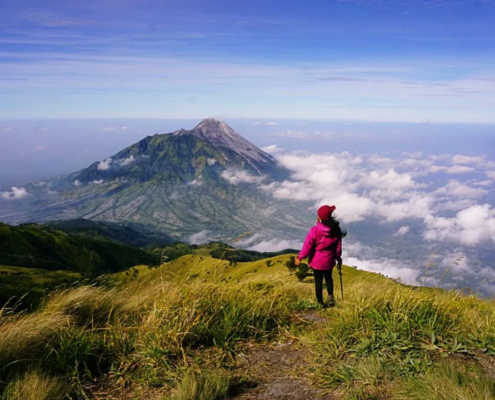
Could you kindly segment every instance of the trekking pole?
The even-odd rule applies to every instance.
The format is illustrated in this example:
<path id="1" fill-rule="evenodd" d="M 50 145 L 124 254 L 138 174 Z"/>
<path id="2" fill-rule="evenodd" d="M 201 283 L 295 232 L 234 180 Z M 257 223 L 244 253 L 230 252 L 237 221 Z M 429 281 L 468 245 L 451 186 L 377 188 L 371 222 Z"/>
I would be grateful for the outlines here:
<path id="1" fill-rule="evenodd" d="M 341 292 L 342 300 L 344 300 L 343 284 L 342 271 L 342 264 L 340 261 L 337 266 L 338 267 L 338 271 L 340 278 L 340 282 Z"/>

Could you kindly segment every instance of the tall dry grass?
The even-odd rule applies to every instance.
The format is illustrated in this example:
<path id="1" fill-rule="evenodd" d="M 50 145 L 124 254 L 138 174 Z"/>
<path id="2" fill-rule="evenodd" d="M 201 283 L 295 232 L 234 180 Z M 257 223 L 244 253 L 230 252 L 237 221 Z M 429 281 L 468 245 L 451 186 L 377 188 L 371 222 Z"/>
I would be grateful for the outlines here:
<path id="1" fill-rule="evenodd" d="M 26 373 L 23 377 L 12 380 L 7 387 L 2 397 L 2 400 L 61 400 L 67 397 L 67 393 L 70 392 L 69 386 L 63 379 L 56 377 L 51 377 L 35 371 Z"/>
<path id="2" fill-rule="evenodd" d="M 74 382 L 90 380 L 111 370 L 120 375 L 126 374 L 148 385 L 174 385 L 182 376 L 190 361 L 191 355 L 196 349 L 213 346 L 226 354 L 233 353 L 238 342 L 250 339 L 261 340 L 276 332 L 278 327 L 287 325 L 290 316 L 297 304 L 298 296 L 296 292 L 279 288 L 261 286 L 259 290 L 254 290 L 247 285 L 231 286 L 223 284 L 178 280 L 136 282 L 120 290 L 86 286 L 61 291 L 51 295 L 40 310 L 34 313 L 17 316 L 6 316 L 0 327 L 0 379 L 10 380 L 17 375 L 36 368 L 40 368 L 50 373 L 68 377 Z"/>
<path id="3" fill-rule="evenodd" d="M 348 286 L 346 301 L 331 312 L 331 322 L 307 339 L 314 348 L 320 383 L 332 387 L 343 386 L 348 388 L 350 393 L 362 393 L 357 397 L 372 393 L 375 387 L 431 373 L 441 361 L 457 353 L 472 355 L 471 359 L 476 363 L 474 355 L 479 351 L 495 356 L 495 308 L 493 302 L 454 292 L 440 291 L 423 288 L 408 287 L 390 282 L 375 284 L 368 282 L 357 282 Z"/>

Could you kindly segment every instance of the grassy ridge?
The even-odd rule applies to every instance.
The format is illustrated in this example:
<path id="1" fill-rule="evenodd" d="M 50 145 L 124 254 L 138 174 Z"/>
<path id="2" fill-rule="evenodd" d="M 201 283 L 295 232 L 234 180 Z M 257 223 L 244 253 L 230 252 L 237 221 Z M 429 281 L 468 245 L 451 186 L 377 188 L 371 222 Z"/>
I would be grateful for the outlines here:
<path id="1" fill-rule="evenodd" d="M 11 226 L 0 223 L 0 265 L 4 265 L 51 270 L 66 270 L 75 271 L 87 276 L 93 276 L 109 272 L 114 272 L 140 264 L 159 264 L 161 258 L 157 255 L 148 253 L 142 250 L 103 240 L 97 240 L 76 236 L 35 224 L 27 224 L 16 226 Z"/>
<path id="2" fill-rule="evenodd" d="M 0 266 L 0 306 L 7 303 L 9 300 L 15 301 L 22 297 L 22 304 L 27 307 L 32 308 L 39 304 L 45 294 L 50 292 L 62 285 L 70 285 L 81 280 L 82 276 L 78 272 L 64 271 L 50 271 L 41 269 L 17 267 Z"/>
<path id="3" fill-rule="evenodd" d="M 234 265 L 225 260 L 214 259 L 207 255 L 194 254 L 182 257 L 155 269 L 136 267 L 137 273 L 119 273 L 115 278 L 122 283 L 113 288 L 85 286 L 52 294 L 39 312 L 22 315 L 9 315 L 6 309 L 0 315 L 0 378 L 5 399 L 29 398 L 25 394 L 36 389 L 39 399 L 61 399 L 60 393 L 89 394 L 95 378 L 104 377 L 109 385 L 137 390 L 145 399 L 147 390 L 164 399 L 222 399 L 236 379 L 235 369 L 238 347 L 241 343 L 271 339 L 302 341 L 309 349 L 309 370 L 297 372 L 312 375 L 315 384 L 326 387 L 342 399 L 490 399 L 495 397 L 495 391 L 490 366 L 495 354 L 495 309 L 493 301 L 433 289 L 408 287 L 378 275 L 344 267 L 345 301 L 339 301 L 334 309 L 313 311 L 322 322 L 314 324 L 301 321 L 300 315 L 315 307 L 311 279 L 299 283 L 284 267 L 289 255 L 281 255 L 272 259 Z"/>

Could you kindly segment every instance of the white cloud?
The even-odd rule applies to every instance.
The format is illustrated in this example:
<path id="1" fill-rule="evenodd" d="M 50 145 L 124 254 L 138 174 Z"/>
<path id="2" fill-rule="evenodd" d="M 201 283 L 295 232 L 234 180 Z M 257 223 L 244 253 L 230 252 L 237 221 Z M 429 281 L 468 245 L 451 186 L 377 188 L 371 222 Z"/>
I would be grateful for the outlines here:
<path id="1" fill-rule="evenodd" d="M 450 197 L 454 197 L 472 199 L 478 199 L 482 198 L 488 194 L 487 190 L 480 188 L 474 188 L 457 180 L 450 180 L 447 185 L 433 192 L 438 195 L 442 195 Z"/>
<path id="2" fill-rule="evenodd" d="M 132 154 L 131 156 L 120 161 L 120 165 L 123 166 L 129 165 L 130 164 L 135 161 L 135 159 Z M 106 169 L 108 169 L 107 167 Z"/>
<path id="3" fill-rule="evenodd" d="M 121 129 L 125 131 L 126 130 L 129 128 L 127 126 L 123 126 Z"/>
<path id="4" fill-rule="evenodd" d="M 102 179 L 98 180 L 94 180 L 90 183 L 99 185 L 103 184 L 104 180 Z"/>
<path id="5" fill-rule="evenodd" d="M 410 229 L 410 227 L 408 226 L 403 226 L 401 227 L 400 227 L 396 233 L 396 235 L 402 236 L 408 233 Z"/>
<path id="6" fill-rule="evenodd" d="M 6 200 L 18 200 L 24 198 L 29 195 L 28 191 L 23 187 L 13 187 L 12 186 L 11 191 L 0 192 L 0 197 Z"/>
<path id="7" fill-rule="evenodd" d="M 477 164 L 482 163 L 486 160 L 484 156 L 467 156 L 458 154 L 452 157 L 452 163 L 455 164 Z"/>
<path id="8" fill-rule="evenodd" d="M 261 252 L 275 252 L 287 249 L 297 249 L 297 250 L 302 248 L 302 242 L 297 240 L 279 239 L 273 239 L 261 241 L 248 247 L 248 250 L 253 250 Z"/>
<path id="9" fill-rule="evenodd" d="M 266 178 L 263 176 L 254 176 L 243 170 L 229 168 L 222 172 L 221 176 L 230 183 L 234 185 L 241 183 L 259 183 Z"/>
<path id="10" fill-rule="evenodd" d="M 285 151 L 283 148 L 279 147 L 275 144 L 274 144 L 262 148 L 262 150 L 270 154 L 274 155 L 282 153 Z"/>
<path id="11" fill-rule="evenodd" d="M 495 180 L 495 171 L 486 171 L 485 173 L 488 178 L 492 180 Z"/>
<path id="12" fill-rule="evenodd" d="M 276 136 L 282 138 L 308 138 L 310 134 L 307 132 L 301 131 L 297 131 L 287 130 L 289 131 L 285 131 L 276 133 Z"/>
<path id="13" fill-rule="evenodd" d="M 207 161 L 208 165 L 211 166 L 215 165 L 217 162 L 218 161 L 214 158 L 208 158 Z"/>
<path id="14" fill-rule="evenodd" d="M 110 167 L 111 162 L 112 164 L 112 160 L 110 157 L 109 159 L 99 162 L 97 168 L 99 170 L 103 170 L 101 171 L 108 170 Z"/>
<path id="15" fill-rule="evenodd" d="M 99 131 L 107 132 L 111 132 L 116 130 L 116 128 L 114 127 L 105 127 L 107 128 L 103 128 Z"/>
<path id="16" fill-rule="evenodd" d="M 46 147 L 44 146 L 36 146 L 35 149 L 37 151 L 42 151 L 46 149 Z"/>
<path id="17" fill-rule="evenodd" d="M 477 181 L 472 183 L 474 187 L 475 186 L 481 186 L 485 187 L 494 185 L 492 180 L 484 180 L 482 181 Z"/>
<path id="18" fill-rule="evenodd" d="M 253 125 L 264 125 L 273 126 L 278 125 L 278 122 L 253 122 Z"/>
<path id="19" fill-rule="evenodd" d="M 474 172 L 475 170 L 474 168 L 462 165 L 456 165 L 447 169 L 446 172 L 449 174 L 462 174 Z"/>
<path id="20" fill-rule="evenodd" d="M 488 203 L 481 205 L 475 205 L 461 211 L 453 218 L 438 217 L 431 215 L 425 219 L 427 229 L 424 235 L 425 239 L 431 241 L 451 241 L 460 243 L 464 245 L 471 246 L 479 244 L 485 241 L 490 241 L 495 242 L 495 212 Z"/>
<path id="21" fill-rule="evenodd" d="M 77 187 L 83 186 L 82 185 L 82 183 L 78 180 L 76 180 L 72 183 Z"/>
<path id="22" fill-rule="evenodd" d="M 190 244 L 201 244 L 206 243 L 212 240 L 211 237 L 211 232 L 207 230 L 203 230 L 199 232 L 191 235 L 187 240 Z"/>
<path id="23" fill-rule="evenodd" d="M 199 186 L 203 185 L 204 182 L 200 179 L 194 179 L 194 180 L 187 183 L 187 185 L 192 186 Z"/>
<path id="24" fill-rule="evenodd" d="M 428 170 L 428 172 L 432 173 L 436 173 L 440 172 L 447 171 L 449 167 L 445 166 L 432 165 Z"/>

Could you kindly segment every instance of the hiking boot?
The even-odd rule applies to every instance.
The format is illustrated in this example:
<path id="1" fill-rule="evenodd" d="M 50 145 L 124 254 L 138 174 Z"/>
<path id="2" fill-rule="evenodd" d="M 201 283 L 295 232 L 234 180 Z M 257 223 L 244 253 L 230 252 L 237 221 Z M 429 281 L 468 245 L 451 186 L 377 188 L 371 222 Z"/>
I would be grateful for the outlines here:
<path id="1" fill-rule="evenodd" d="M 329 307 L 328 306 L 326 303 L 322 302 L 318 302 L 318 304 L 320 307 L 325 309 Z"/>
<path id="2" fill-rule="evenodd" d="M 335 306 L 335 300 L 333 295 L 330 295 L 328 298 L 327 305 L 328 307 L 332 307 Z"/>

